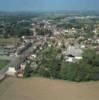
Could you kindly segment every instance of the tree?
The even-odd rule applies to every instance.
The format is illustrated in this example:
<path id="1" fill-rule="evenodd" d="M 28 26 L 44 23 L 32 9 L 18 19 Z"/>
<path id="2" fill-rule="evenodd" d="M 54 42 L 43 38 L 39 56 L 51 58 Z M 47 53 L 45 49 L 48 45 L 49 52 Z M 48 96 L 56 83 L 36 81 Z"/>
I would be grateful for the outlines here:
<path id="1" fill-rule="evenodd" d="M 73 80 L 75 79 L 76 75 L 76 69 L 77 65 L 76 67 L 73 63 L 69 63 L 63 62 L 61 67 L 60 74 L 61 79 L 68 80 L 74 81 Z"/>
<path id="2" fill-rule="evenodd" d="M 43 76 L 57 78 L 59 77 L 59 73 L 61 66 L 61 61 L 62 63 L 61 59 L 62 60 L 60 56 L 58 55 L 60 54 L 58 50 L 56 48 L 52 47 L 49 48 L 49 47 L 45 49 L 44 50 L 42 53 L 42 54 L 41 58 L 40 63 L 39 73 Z"/>
<path id="3" fill-rule="evenodd" d="M 23 76 L 26 77 L 30 77 L 31 75 L 32 70 L 30 66 L 30 63 L 27 63 L 25 68 Z"/>
<path id="4" fill-rule="evenodd" d="M 60 73 L 61 78 L 66 80 L 77 81 L 77 82 L 82 81 L 86 81 L 92 79 L 93 71 L 92 70 L 92 66 L 87 64 L 83 62 L 78 62 L 80 63 L 64 63 L 62 66 Z"/>
<path id="5" fill-rule="evenodd" d="M 85 52 L 83 54 L 83 61 L 87 63 L 88 64 L 92 65 L 94 68 L 94 66 L 97 67 L 95 66 L 99 67 L 99 54 L 96 54 L 96 51 L 91 49 L 89 49 L 85 50 Z"/>
<path id="6" fill-rule="evenodd" d="M 87 81 L 92 79 L 93 74 L 93 70 L 92 66 L 86 63 L 82 62 L 80 62 L 77 66 L 77 71 L 75 79 L 75 81 Z"/>

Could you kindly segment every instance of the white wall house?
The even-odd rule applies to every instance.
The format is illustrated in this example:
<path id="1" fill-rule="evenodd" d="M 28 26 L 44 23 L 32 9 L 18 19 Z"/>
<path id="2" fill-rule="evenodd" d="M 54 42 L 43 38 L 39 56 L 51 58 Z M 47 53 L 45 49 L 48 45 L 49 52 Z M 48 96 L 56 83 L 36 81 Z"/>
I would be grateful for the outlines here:
<path id="1" fill-rule="evenodd" d="M 14 67 L 9 67 L 7 72 L 5 73 L 10 76 L 15 76 L 16 75 L 16 71 Z"/>

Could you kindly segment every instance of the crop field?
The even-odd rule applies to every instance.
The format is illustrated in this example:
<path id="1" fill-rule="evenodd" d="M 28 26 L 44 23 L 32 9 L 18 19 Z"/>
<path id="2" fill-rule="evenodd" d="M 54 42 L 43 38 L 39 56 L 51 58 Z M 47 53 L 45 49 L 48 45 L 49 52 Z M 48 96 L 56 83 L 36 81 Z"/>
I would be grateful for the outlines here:
<path id="1" fill-rule="evenodd" d="M 99 81 L 95 82 L 84 82 L 80 83 L 72 82 L 57 80 L 48 79 L 44 78 L 40 78 L 34 77 L 35 78 L 24 79 L 12 78 L 8 78 L 1 82 L 0 85 L 0 100 L 99 100 Z"/>
<path id="2" fill-rule="evenodd" d="M 11 44 L 15 45 L 15 44 L 20 42 L 20 39 L 18 38 L 0 38 L 0 45 L 3 44 Z"/>

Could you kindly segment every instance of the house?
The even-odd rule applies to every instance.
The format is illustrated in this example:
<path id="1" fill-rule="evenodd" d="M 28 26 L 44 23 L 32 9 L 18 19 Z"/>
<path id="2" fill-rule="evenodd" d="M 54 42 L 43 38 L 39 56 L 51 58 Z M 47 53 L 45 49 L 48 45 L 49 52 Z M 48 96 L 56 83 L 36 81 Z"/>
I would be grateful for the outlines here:
<path id="1" fill-rule="evenodd" d="M 9 67 L 7 72 L 5 73 L 9 76 L 15 76 L 16 75 L 16 71 L 14 67 Z"/>
<path id="2" fill-rule="evenodd" d="M 16 76 L 20 78 L 24 76 L 23 75 L 26 65 L 26 63 L 22 63 L 21 65 L 20 63 L 20 67 L 17 71 Z"/>
<path id="3" fill-rule="evenodd" d="M 66 51 L 65 54 L 65 60 L 68 62 L 74 62 L 79 60 L 83 58 L 82 57 L 83 50 L 78 47 L 74 46 L 69 46 Z"/>

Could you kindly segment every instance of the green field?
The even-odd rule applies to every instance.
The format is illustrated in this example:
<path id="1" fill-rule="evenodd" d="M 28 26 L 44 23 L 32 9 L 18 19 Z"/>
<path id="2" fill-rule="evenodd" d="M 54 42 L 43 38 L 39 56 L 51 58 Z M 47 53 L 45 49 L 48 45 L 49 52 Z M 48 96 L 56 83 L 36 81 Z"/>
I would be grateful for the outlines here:
<path id="1" fill-rule="evenodd" d="M 9 61 L 7 60 L 0 60 L 0 69 L 1 69 L 7 65 Z"/>

